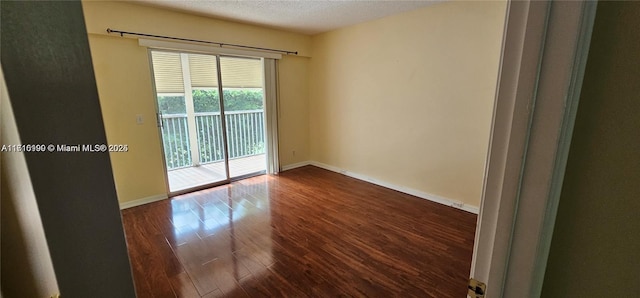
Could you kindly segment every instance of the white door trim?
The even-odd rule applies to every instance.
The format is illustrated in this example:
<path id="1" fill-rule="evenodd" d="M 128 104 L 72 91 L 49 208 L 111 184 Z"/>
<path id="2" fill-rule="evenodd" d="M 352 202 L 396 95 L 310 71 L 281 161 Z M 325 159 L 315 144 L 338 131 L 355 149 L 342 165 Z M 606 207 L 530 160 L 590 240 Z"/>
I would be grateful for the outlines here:
<path id="1" fill-rule="evenodd" d="M 507 8 L 503 46 L 490 144 L 471 271 L 471 276 L 487 284 L 486 297 L 536 297 L 540 295 L 553 228 L 580 91 L 595 13 L 596 2 L 578 1 L 510 1 Z"/>

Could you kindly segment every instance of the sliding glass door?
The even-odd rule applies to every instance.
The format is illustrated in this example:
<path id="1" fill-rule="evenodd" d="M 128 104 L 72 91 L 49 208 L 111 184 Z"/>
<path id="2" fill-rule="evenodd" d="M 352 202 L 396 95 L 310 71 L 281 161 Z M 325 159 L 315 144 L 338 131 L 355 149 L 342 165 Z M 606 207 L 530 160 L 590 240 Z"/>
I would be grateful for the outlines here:
<path id="1" fill-rule="evenodd" d="M 165 162 L 170 193 L 181 192 L 228 182 L 234 178 L 264 173 L 266 168 L 265 149 L 263 73 L 261 60 L 200 54 L 160 51 L 152 50 L 151 54 Z"/>

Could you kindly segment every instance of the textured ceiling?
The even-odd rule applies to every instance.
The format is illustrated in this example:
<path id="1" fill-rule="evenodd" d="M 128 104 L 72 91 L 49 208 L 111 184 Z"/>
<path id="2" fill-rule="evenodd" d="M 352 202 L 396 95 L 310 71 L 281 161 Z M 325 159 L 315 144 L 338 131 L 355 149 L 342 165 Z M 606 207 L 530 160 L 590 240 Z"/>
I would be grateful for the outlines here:
<path id="1" fill-rule="evenodd" d="M 140 4 L 172 9 L 194 14 L 258 25 L 306 34 L 315 34 L 403 12 L 440 2 L 441 0 L 402 1 L 365 1 L 355 0 L 345 1 L 309 0 L 287 1 L 240 1 L 204 0 L 197 1 L 135 0 Z"/>

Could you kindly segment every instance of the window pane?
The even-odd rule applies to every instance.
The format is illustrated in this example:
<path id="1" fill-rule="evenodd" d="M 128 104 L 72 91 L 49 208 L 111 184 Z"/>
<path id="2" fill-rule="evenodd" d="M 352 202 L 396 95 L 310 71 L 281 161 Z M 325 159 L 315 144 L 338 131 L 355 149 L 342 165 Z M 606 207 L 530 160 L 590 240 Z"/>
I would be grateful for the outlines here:
<path id="1" fill-rule="evenodd" d="M 167 96 L 165 95 L 158 95 L 158 104 L 160 112 L 164 114 L 186 114 L 186 109 L 184 96 L 176 95 Z"/>
<path id="2" fill-rule="evenodd" d="M 212 112 L 220 112 L 219 103 L 218 89 L 210 90 L 200 89 L 198 90 L 193 90 L 192 95 L 193 95 L 194 107 L 195 113 Z"/>
<path id="3" fill-rule="evenodd" d="M 262 88 L 224 88 L 223 91 L 224 97 L 225 111 L 259 110 L 263 110 L 263 92 Z"/>

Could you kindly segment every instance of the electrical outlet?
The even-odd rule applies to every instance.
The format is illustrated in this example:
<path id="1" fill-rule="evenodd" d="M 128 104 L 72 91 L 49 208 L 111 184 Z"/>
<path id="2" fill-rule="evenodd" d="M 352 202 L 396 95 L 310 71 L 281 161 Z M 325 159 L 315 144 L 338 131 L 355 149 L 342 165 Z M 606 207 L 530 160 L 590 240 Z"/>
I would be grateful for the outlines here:
<path id="1" fill-rule="evenodd" d="M 464 204 L 465 203 L 459 202 L 453 202 L 453 206 L 459 208 L 463 208 Z"/>
<path id="2" fill-rule="evenodd" d="M 292 155 L 295 156 L 296 156 L 296 150 L 294 150 L 296 149 L 292 150 Z"/>
<path id="3" fill-rule="evenodd" d="M 144 123 L 143 115 L 141 114 L 137 114 L 136 117 L 136 122 L 139 126 L 140 125 Z"/>

